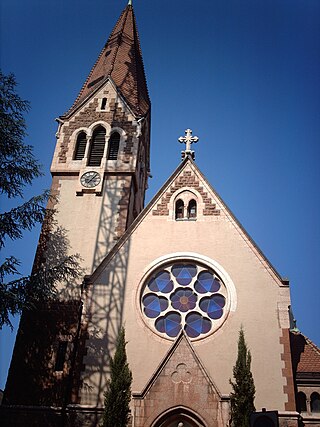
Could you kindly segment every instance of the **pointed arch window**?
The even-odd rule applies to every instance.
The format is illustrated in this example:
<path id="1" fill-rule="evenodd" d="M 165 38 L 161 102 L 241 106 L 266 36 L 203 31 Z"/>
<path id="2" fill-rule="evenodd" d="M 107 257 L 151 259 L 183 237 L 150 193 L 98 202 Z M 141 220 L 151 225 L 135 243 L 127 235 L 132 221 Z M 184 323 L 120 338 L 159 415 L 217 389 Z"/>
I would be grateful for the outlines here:
<path id="1" fill-rule="evenodd" d="M 311 412 L 314 412 L 319 413 L 320 411 L 320 397 L 319 393 L 315 392 L 311 394 L 311 403 L 310 401 L 311 407 Z"/>
<path id="2" fill-rule="evenodd" d="M 106 130 L 101 126 L 99 126 L 99 127 L 95 129 L 93 133 L 91 146 L 88 164 L 90 166 L 100 166 L 101 160 L 103 156 L 105 144 L 105 140 Z"/>
<path id="3" fill-rule="evenodd" d="M 87 141 L 85 132 L 80 132 L 77 138 L 76 145 L 76 146 L 73 159 L 76 160 L 81 160 L 84 158 L 86 147 Z"/>
<path id="4" fill-rule="evenodd" d="M 187 213 L 188 213 L 188 218 L 196 218 L 197 216 L 197 204 L 195 200 L 193 199 L 189 201 Z"/>
<path id="5" fill-rule="evenodd" d="M 175 219 L 183 219 L 184 215 L 184 204 L 182 200 L 180 199 L 178 199 L 175 206 Z"/>
<path id="6" fill-rule="evenodd" d="M 110 160 L 117 160 L 119 148 L 120 140 L 120 134 L 117 132 L 113 132 L 115 133 L 112 133 L 109 140 L 108 149 L 108 154 L 107 159 Z"/>

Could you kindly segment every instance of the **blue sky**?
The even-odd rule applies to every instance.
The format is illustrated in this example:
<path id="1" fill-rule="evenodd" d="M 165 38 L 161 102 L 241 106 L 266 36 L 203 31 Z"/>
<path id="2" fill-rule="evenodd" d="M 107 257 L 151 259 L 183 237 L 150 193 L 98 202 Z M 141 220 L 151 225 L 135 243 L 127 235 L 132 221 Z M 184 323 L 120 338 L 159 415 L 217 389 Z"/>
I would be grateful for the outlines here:
<path id="1" fill-rule="evenodd" d="M 152 105 L 151 166 L 152 177 L 147 195 L 148 202 L 180 162 L 181 145 L 176 140 L 189 126 L 201 140 L 195 147 L 197 164 L 210 182 L 281 275 L 290 279 L 292 304 L 299 329 L 320 346 L 320 229 L 319 222 L 320 200 L 320 137 L 320 2 L 316 0 L 204 0 L 196 2 L 192 0 L 133 0 Z M 1 69 L 6 73 L 12 72 L 17 76 L 19 94 L 30 101 L 32 109 L 27 116 L 28 136 L 26 141 L 34 146 L 36 156 L 41 162 L 46 175 L 25 192 L 26 198 L 51 185 L 49 169 L 55 144 L 56 118 L 71 106 L 126 2 L 106 0 L 46 0 L 1 0 L 0 32 Z M 2 255 L 13 254 L 21 259 L 23 273 L 30 272 L 38 237 L 38 229 L 21 240 L 8 245 Z M 6 329 L 0 333 L 0 388 L 3 388 L 15 334 Z M 2 209 L 12 205 L 3 199 Z"/>

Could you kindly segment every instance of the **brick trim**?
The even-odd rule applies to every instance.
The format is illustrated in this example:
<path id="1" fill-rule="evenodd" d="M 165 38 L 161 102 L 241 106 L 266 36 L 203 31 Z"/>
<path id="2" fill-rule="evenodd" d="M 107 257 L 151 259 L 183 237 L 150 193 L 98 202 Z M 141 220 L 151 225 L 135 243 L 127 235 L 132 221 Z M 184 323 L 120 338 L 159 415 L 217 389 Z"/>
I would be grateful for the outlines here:
<path id="1" fill-rule="evenodd" d="M 195 188 L 202 197 L 203 202 L 205 206 L 202 213 L 205 216 L 220 215 L 220 210 L 216 210 L 216 204 L 212 202 L 212 199 L 200 184 L 199 180 L 195 178 L 197 177 L 190 170 L 186 170 L 175 180 L 173 184 L 170 188 L 161 199 L 160 203 L 158 203 L 156 208 L 152 212 L 153 215 L 161 216 L 165 216 L 169 215 L 169 210 L 168 206 L 171 198 L 173 194 L 177 191 L 182 188 Z"/>
<path id="2" fill-rule="evenodd" d="M 58 163 L 67 163 L 67 154 L 70 148 L 71 135 L 78 129 L 88 128 L 91 124 L 99 121 L 103 121 L 110 124 L 111 128 L 119 127 L 125 131 L 128 137 L 122 155 L 123 159 L 126 160 L 132 156 L 133 142 L 132 136 L 134 132 L 134 128 L 132 121 L 128 120 L 128 113 L 124 111 L 121 104 L 114 98 L 110 98 L 109 103 L 110 111 L 98 111 L 99 103 L 99 99 L 95 98 L 88 103 L 77 115 L 64 124 L 61 134 L 63 139 L 60 145 L 60 150 L 58 156 Z"/>
<path id="3" fill-rule="evenodd" d="M 282 335 L 280 338 L 280 342 L 283 346 L 283 352 L 281 355 L 281 360 L 284 361 L 284 367 L 282 370 L 282 375 L 286 380 L 286 384 L 283 388 L 286 395 L 287 393 L 288 400 L 285 404 L 285 411 L 295 411 L 296 409 L 294 382 L 293 376 L 292 363 L 290 342 L 290 338 L 289 329 L 283 328 L 282 331 Z"/>

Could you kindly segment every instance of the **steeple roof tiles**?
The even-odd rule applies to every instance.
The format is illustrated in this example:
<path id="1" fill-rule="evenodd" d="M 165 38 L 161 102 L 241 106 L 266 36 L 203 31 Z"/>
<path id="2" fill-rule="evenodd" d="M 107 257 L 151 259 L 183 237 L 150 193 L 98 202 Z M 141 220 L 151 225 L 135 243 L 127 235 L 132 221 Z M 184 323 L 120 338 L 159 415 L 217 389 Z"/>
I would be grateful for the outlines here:
<path id="1" fill-rule="evenodd" d="M 105 82 L 110 77 L 133 112 L 137 116 L 142 116 L 146 114 L 150 108 L 150 104 L 139 39 L 135 19 L 134 12 L 132 6 L 128 5 L 121 14 L 115 26 L 83 86 L 76 100 L 71 108 L 64 116 L 69 116 Z"/>

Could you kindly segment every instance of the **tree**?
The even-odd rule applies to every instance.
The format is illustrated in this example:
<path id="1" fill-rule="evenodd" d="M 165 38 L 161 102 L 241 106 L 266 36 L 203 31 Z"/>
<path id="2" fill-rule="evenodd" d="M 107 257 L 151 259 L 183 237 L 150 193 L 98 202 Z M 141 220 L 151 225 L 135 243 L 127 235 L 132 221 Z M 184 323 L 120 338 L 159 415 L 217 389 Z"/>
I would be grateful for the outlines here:
<path id="1" fill-rule="evenodd" d="M 23 198 L 23 191 L 26 186 L 31 184 L 34 179 L 42 175 L 41 167 L 33 154 L 33 147 L 25 144 L 24 139 L 26 135 L 26 126 L 24 115 L 30 107 L 28 102 L 20 98 L 16 91 L 16 81 L 13 74 L 5 75 L 0 71 L 0 194 L 10 198 Z M 42 261 L 38 265 L 29 276 L 7 281 L 9 277 L 18 276 L 20 261 L 13 256 L 8 256 L 0 266 L 0 330 L 5 323 L 12 327 L 9 316 L 20 313 L 23 308 L 32 306 L 34 302 L 47 298 L 55 297 L 56 290 L 55 285 L 59 280 L 80 276 L 79 255 L 73 256 L 66 256 L 54 265 L 49 265 Z M 38 223 L 42 223 L 46 218 L 47 238 L 51 231 L 54 223 L 54 210 L 45 208 L 47 203 L 51 197 L 49 191 L 45 191 L 42 195 L 35 196 L 6 212 L 0 212 L 0 251 L 5 245 L 6 239 L 16 240 L 22 237 L 23 231 L 32 229 Z"/>
<path id="2" fill-rule="evenodd" d="M 233 369 L 234 383 L 230 380 L 233 390 L 230 396 L 231 404 L 231 425 L 234 427 L 249 427 L 249 419 L 250 415 L 255 409 L 254 403 L 255 389 L 253 377 L 251 371 L 251 354 L 247 347 L 245 340 L 243 329 L 242 326 L 239 332 L 238 347 L 238 354 L 236 363 Z"/>
<path id="3" fill-rule="evenodd" d="M 116 350 L 114 357 L 110 359 L 110 378 L 107 382 L 105 395 L 105 406 L 103 422 L 103 427 L 124 427 L 128 425 L 130 409 L 129 405 L 131 398 L 131 391 L 132 375 L 127 361 L 125 335 L 124 327 L 122 327 L 118 336 Z"/>

